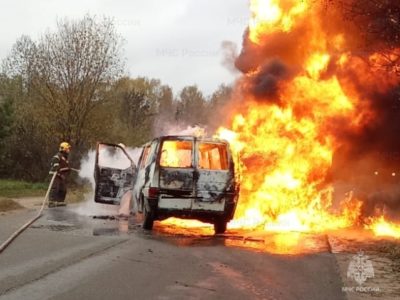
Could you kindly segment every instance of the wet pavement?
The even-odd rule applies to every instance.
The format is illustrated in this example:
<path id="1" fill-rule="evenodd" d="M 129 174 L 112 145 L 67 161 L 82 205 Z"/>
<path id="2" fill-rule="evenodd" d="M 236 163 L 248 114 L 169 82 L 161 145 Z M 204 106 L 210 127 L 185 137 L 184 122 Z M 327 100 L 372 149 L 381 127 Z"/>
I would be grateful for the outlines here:
<path id="1" fill-rule="evenodd" d="M 141 228 L 141 219 L 134 216 L 129 217 L 112 214 L 92 215 L 84 216 L 77 214 L 73 208 L 63 208 L 59 207 L 48 210 L 45 216 L 40 220 L 30 227 L 33 229 L 43 229 L 77 235 L 110 236 L 115 236 L 128 237 L 134 234 L 147 238 L 158 240 L 178 246 L 216 246 L 237 247 L 253 251 L 275 254 L 293 255 L 331 252 L 327 235 L 323 234 L 314 234 L 295 232 L 286 232 L 282 233 L 270 232 L 260 232 L 248 230 L 227 230 L 226 234 L 215 235 L 212 226 L 204 223 L 204 227 L 185 227 L 173 225 L 164 225 L 156 222 L 152 232 L 146 231 Z"/>
<path id="2" fill-rule="evenodd" d="M 125 256 L 138 267 L 152 266 L 145 270 L 146 277 L 152 277 L 153 268 L 169 271 L 158 278 L 161 287 L 141 291 L 140 295 L 149 299 L 189 299 L 217 298 L 246 299 L 323 299 L 361 299 L 400 299 L 400 240 L 376 238 L 369 233 L 355 230 L 347 230 L 318 234 L 294 232 L 279 233 L 238 230 L 228 230 L 224 235 L 214 235 L 211 226 L 188 228 L 156 222 L 152 232 L 144 231 L 140 225 L 140 218 L 118 216 L 115 212 L 98 214 L 81 214 L 78 206 L 69 206 L 50 209 L 8 249 L 0 257 L 0 298 L 10 299 L 43 299 L 44 292 L 37 292 L 37 298 L 28 292 L 32 289 L 45 290 L 45 282 L 67 277 L 69 288 L 60 290 L 51 290 L 46 298 L 67 299 L 73 296 L 78 289 L 87 298 L 108 299 L 92 294 L 78 283 L 70 278 L 72 270 L 81 268 L 86 280 L 95 285 L 103 280 L 103 275 L 113 276 L 123 271 L 116 269 L 115 262 L 121 263 L 119 257 Z M 355 256 L 360 253 L 373 266 L 374 276 L 359 284 L 349 272 L 349 266 Z M 8 228 L 6 233 L 0 230 L 2 240 L 15 227 L 14 220 L 19 222 L 31 215 L 31 211 L 0 216 L 0 228 Z M 100 257 L 109 257 L 99 263 L 103 269 L 96 276 L 90 273 Z M 179 269 L 191 272 L 190 263 L 196 266 L 188 282 Z M 126 278 L 137 289 L 145 279 Z M 110 289 L 115 285 L 119 287 L 117 294 L 123 296 L 119 282 L 110 284 Z M 235 282 L 233 289 L 219 284 L 230 285 Z M 131 292 L 132 287 L 126 287 L 126 293 Z"/>

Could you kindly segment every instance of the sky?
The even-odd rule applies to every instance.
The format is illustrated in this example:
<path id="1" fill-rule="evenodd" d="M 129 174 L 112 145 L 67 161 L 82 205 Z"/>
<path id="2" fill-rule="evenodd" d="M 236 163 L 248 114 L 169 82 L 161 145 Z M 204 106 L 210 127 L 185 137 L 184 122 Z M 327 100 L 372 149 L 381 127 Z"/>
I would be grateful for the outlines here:
<path id="1" fill-rule="evenodd" d="M 112 0 L 78 0 L 37 0 L 33 1 L 11 0 L 0 0 L 1 9 L 0 16 L 1 31 L 0 38 L 0 60 L 4 59 L 9 53 L 16 40 L 22 35 L 29 35 L 33 40 L 37 40 L 47 30 L 54 30 L 57 20 L 65 17 L 72 18 L 80 18 L 86 14 L 111 17 L 114 21 L 118 32 L 124 39 L 124 55 L 126 59 L 126 72 L 130 77 L 144 76 L 161 80 L 163 84 L 169 84 L 177 94 L 184 86 L 196 84 L 205 95 L 210 95 L 221 83 L 230 84 L 239 75 L 223 64 L 224 56 L 221 44 L 225 41 L 229 41 L 235 44 L 240 52 L 243 33 L 247 25 L 249 15 L 248 0 Z"/>

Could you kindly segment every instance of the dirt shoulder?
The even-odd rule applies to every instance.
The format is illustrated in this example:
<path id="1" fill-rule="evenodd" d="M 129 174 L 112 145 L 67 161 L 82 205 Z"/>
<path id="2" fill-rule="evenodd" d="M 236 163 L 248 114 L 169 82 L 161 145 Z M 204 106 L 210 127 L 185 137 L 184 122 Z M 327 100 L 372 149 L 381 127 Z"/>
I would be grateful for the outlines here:
<path id="1" fill-rule="evenodd" d="M 20 209 L 24 208 L 18 202 L 13 199 L 10 198 L 0 197 L 0 212 L 4 212 Z"/>
<path id="2" fill-rule="evenodd" d="M 43 199 L 43 197 L 33 196 L 35 197 L 22 197 L 18 198 L 4 197 L 0 197 L 0 212 L 5 212 L 23 209 L 35 209 L 40 206 L 41 206 Z"/>

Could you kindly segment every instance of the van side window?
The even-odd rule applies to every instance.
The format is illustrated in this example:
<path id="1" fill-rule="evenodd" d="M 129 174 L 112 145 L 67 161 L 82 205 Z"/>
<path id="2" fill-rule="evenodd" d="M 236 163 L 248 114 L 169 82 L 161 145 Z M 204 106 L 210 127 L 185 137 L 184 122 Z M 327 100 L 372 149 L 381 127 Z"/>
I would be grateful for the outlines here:
<path id="1" fill-rule="evenodd" d="M 227 149 L 225 144 L 200 143 L 199 148 L 199 169 L 220 170 L 227 170 L 228 168 Z"/>
<path id="2" fill-rule="evenodd" d="M 142 158 L 140 162 L 139 169 L 143 169 L 145 165 L 145 163 L 147 159 L 148 155 L 150 151 L 150 145 L 149 145 L 147 146 L 143 149 L 143 151 Z"/>
<path id="3" fill-rule="evenodd" d="M 160 166 L 165 167 L 169 167 L 188 168 L 192 167 L 192 150 L 193 146 L 191 141 L 179 141 L 167 140 L 163 142 L 162 147 L 160 161 Z"/>

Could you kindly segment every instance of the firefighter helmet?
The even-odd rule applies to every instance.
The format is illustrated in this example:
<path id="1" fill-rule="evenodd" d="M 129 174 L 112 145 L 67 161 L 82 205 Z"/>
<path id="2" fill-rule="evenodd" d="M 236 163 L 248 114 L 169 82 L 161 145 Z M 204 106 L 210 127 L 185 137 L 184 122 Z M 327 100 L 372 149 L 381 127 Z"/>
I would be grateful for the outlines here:
<path id="1" fill-rule="evenodd" d="M 71 145 L 67 142 L 63 142 L 60 144 L 59 151 L 65 152 L 69 152 L 71 148 Z"/>

